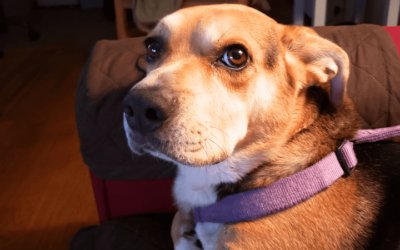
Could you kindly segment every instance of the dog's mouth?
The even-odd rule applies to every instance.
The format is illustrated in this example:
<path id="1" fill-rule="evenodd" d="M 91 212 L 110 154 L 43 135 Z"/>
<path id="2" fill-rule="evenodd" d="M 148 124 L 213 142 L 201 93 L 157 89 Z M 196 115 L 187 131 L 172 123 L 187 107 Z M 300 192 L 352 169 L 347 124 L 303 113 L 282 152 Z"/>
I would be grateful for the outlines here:
<path id="1" fill-rule="evenodd" d="M 129 147 L 133 153 L 140 155 L 147 153 L 159 158 L 178 164 L 198 167 L 218 164 L 229 157 L 226 153 L 217 155 L 215 150 L 210 147 L 211 143 L 207 141 L 207 139 L 188 141 L 176 140 L 165 140 L 161 139 L 155 134 L 146 134 L 144 135 L 132 130 L 124 121 L 126 135 Z"/>

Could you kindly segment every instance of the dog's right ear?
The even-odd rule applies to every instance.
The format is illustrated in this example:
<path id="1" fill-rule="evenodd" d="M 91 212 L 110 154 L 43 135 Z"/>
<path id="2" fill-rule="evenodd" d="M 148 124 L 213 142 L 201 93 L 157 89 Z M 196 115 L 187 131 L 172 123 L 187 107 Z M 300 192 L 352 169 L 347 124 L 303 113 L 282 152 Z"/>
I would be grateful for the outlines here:
<path id="1" fill-rule="evenodd" d="M 330 99 L 332 104 L 336 107 L 340 107 L 346 93 L 346 87 L 349 74 L 349 60 L 347 54 L 337 45 L 325 39 L 320 37 L 311 29 L 306 27 L 292 26 L 282 26 L 283 30 L 281 38 L 281 42 L 286 49 L 285 54 L 285 58 L 288 65 L 291 69 L 298 88 L 306 88 L 314 85 L 318 86 L 323 83 L 330 82 Z"/>

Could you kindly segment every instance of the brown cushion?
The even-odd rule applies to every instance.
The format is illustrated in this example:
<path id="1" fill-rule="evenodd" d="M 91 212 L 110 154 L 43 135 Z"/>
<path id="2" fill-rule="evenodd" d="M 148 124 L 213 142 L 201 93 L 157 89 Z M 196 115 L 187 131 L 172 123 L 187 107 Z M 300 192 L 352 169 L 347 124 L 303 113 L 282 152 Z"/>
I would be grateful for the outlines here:
<path id="1" fill-rule="evenodd" d="M 145 73 L 137 67 L 137 63 L 140 57 L 144 55 L 145 53 L 143 42 L 145 37 L 141 37 L 137 38 L 131 38 L 127 39 L 110 41 L 111 40 L 103 40 L 96 43 L 94 48 L 87 78 L 88 96 L 93 99 L 100 98 L 107 94 L 112 90 L 126 87 L 130 87 L 136 82 L 144 77 Z"/>
<path id="2" fill-rule="evenodd" d="M 393 42 L 390 36 L 382 27 L 375 25 L 363 25 L 352 26 L 318 27 L 313 29 L 323 37 L 336 43 L 348 53 L 350 60 L 350 74 L 348 86 L 348 94 L 354 101 L 358 112 L 361 118 L 361 128 L 365 129 L 378 128 L 400 125 L 400 61 L 396 46 Z"/>

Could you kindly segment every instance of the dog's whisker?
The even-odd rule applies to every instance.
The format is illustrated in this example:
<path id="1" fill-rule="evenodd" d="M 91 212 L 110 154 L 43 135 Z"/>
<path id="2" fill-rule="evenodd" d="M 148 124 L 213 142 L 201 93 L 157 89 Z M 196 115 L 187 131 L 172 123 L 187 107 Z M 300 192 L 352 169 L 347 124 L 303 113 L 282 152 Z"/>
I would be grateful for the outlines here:
<path id="1" fill-rule="evenodd" d="M 202 145 L 201 145 L 207 156 L 207 159 L 211 159 L 210 158 L 204 146 Z"/>
<path id="2" fill-rule="evenodd" d="M 207 123 L 211 124 L 211 125 L 207 127 L 213 128 L 220 131 L 221 132 L 225 135 L 226 135 L 228 139 L 232 141 L 232 140 L 228 134 L 224 131 L 221 129 L 217 127 L 217 125 L 211 122 L 207 121 L 204 122 L 209 122 Z M 212 125 L 216 125 L 214 126 L 210 126 Z M 216 137 L 215 135 L 212 136 Z"/>
<path id="3" fill-rule="evenodd" d="M 213 141 L 214 140 L 209 139 L 209 140 L 218 146 L 224 153 L 227 158 L 228 156 L 228 154 L 226 152 L 220 145 Z"/>
<path id="4" fill-rule="evenodd" d="M 213 134 L 211 133 L 212 136 L 216 138 L 221 145 L 221 149 L 222 149 L 226 157 L 229 157 L 228 153 L 224 150 L 222 146 L 223 144 L 219 138 Z"/>
<path id="5" fill-rule="evenodd" d="M 203 151 L 204 150 L 206 154 L 208 159 L 211 159 L 208 154 L 205 148 L 202 144 L 199 144 L 203 147 Z M 205 141 L 203 137 L 200 135 L 201 138 Z"/>
<path id="6" fill-rule="evenodd" d="M 208 144 L 211 149 L 212 149 L 213 153 L 213 157 L 215 158 L 216 156 L 215 152 L 213 148 L 213 146 L 212 148 L 210 144 L 206 142 L 206 146 Z"/>
<path id="7" fill-rule="evenodd" d="M 232 141 L 228 134 L 224 131 L 217 127 L 211 126 L 208 127 L 216 129 L 222 132 L 223 134 L 224 132 L 224 136 L 225 134 L 228 138 L 228 139 Z"/>

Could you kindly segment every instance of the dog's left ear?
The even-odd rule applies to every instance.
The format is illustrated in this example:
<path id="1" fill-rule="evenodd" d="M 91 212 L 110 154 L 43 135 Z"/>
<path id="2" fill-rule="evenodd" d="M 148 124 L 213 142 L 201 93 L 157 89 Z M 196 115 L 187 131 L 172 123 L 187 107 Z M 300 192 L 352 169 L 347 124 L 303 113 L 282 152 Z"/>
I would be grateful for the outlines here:
<path id="1" fill-rule="evenodd" d="M 283 31 L 281 41 L 286 49 L 285 54 L 285 58 L 288 65 L 291 69 L 295 79 L 300 88 L 306 88 L 314 85 L 317 86 L 330 81 L 330 97 L 331 103 L 336 107 L 341 107 L 346 91 L 347 82 L 349 74 L 349 60 L 347 54 L 337 45 L 325 39 L 320 37 L 310 28 L 294 26 L 283 26 Z"/>

